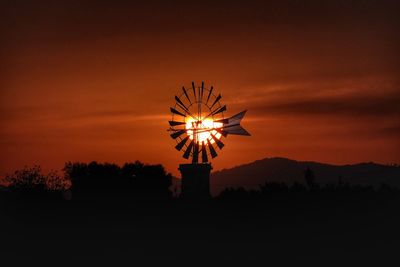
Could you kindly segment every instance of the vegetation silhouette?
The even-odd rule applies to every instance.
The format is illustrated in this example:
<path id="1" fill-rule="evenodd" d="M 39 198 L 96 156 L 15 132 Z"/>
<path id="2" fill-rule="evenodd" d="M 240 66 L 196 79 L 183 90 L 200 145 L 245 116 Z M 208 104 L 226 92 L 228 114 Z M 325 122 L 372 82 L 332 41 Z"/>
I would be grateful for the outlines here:
<path id="1" fill-rule="evenodd" d="M 162 165 L 147 165 L 137 161 L 133 163 L 126 163 L 121 167 L 115 164 L 109 163 L 98 163 L 94 161 L 88 164 L 79 162 L 67 162 L 63 169 L 64 175 L 60 175 L 54 171 L 44 174 L 39 166 L 28 167 L 15 171 L 13 174 L 4 176 L 2 183 L 7 187 L 9 193 L 17 194 L 21 197 L 30 197 L 34 195 L 38 197 L 46 198 L 55 194 L 61 195 L 68 199 L 72 197 L 77 200 L 82 199 L 100 199 L 123 198 L 164 199 L 169 199 L 173 197 L 170 188 L 172 184 L 172 176 L 166 172 Z"/>
<path id="2" fill-rule="evenodd" d="M 125 163 L 122 167 L 112 163 L 99 163 L 94 161 L 89 163 L 75 162 L 67 162 L 63 169 L 64 175 L 60 175 L 54 171 L 44 174 L 39 166 L 27 167 L 20 170 L 16 170 L 13 174 L 4 176 L 1 184 L 5 184 L 8 192 L 28 196 L 34 195 L 44 197 L 56 194 L 61 194 L 65 197 L 67 191 L 75 199 L 108 199 L 130 198 L 153 199 L 165 199 L 179 198 L 172 186 L 172 175 L 166 172 L 162 165 L 147 165 L 137 161 L 133 163 Z M 335 196 L 367 194 L 386 194 L 391 195 L 400 193 L 397 187 L 384 184 L 377 188 L 370 185 L 352 185 L 347 182 L 343 182 L 341 177 L 338 177 L 337 183 L 328 183 L 322 186 L 317 183 L 315 174 L 308 166 L 304 171 L 304 184 L 296 182 L 290 185 L 283 182 L 266 182 L 259 186 L 259 190 L 247 190 L 242 187 L 227 187 L 214 199 L 237 200 L 252 199 L 261 200 L 274 197 L 296 197 L 310 195 L 321 197 L 325 195 Z"/>
<path id="3" fill-rule="evenodd" d="M 315 177 L 314 172 L 309 168 L 311 167 L 307 167 L 305 171 L 304 172 L 304 176 L 307 186 L 311 189 L 316 189 L 318 186 L 315 181 Z"/>
<path id="4" fill-rule="evenodd" d="M 3 192 L 10 192 L 17 196 L 22 197 L 39 198 L 55 198 L 60 197 L 60 193 L 63 193 L 71 187 L 71 182 L 67 177 L 61 176 L 55 171 L 51 171 L 46 174 L 42 172 L 41 167 L 37 165 L 31 167 L 25 167 L 20 170 L 16 170 L 13 174 L 7 175 L 2 179 L 1 183 L 6 186 L 3 190 Z"/>
<path id="5" fill-rule="evenodd" d="M 36 165 L 32 167 L 25 167 L 20 170 L 16 170 L 13 174 L 5 176 L 4 180 L 10 189 L 17 191 L 36 192 L 38 193 L 46 191 L 60 191 L 67 190 L 71 185 L 69 179 L 59 176 L 57 172 L 51 171 L 47 174 L 43 174 L 40 166 Z"/>
<path id="6" fill-rule="evenodd" d="M 146 165 L 138 161 L 134 163 L 126 163 L 121 167 L 115 164 L 105 163 L 101 164 L 96 162 L 92 162 L 88 164 L 76 162 L 74 163 L 69 162 L 65 164 L 64 170 L 66 178 L 72 181 L 71 191 L 74 198 L 97 197 L 109 198 L 112 197 L 130 197 L 154 199 L 168 199 L 172 197 L 172 193 L 169 188 L 172 184 L 172 176 L 166 172 L 162 165 Z"/>
<path id="7" fill-rule="evenodd" d="M 224 200 L 255 200 L 259 201 L 268 200 L 272 198 L 294 198 L 298 200 L 312 197 L 315 199 L 323 199 L 332 198 L 333 200 L 344 197 L 358 197 L 363 196 L 370 197 L 378 195 L 384 195 L 388 197 L 396 195 L 400 196 L 400 192 L 399 188 L 382 183 L 379 187 L 376 188 L 371 185 L 352 185 L 348 182 L 343 182 L 341 177 L 339 177 L 337 183 L 327 183 L 321 186 L 317 183 L 315 175 L 311 168 L 307 167 L 304 171 L 304 185 L 296 182 L 290 185 L 283 182 L 266 182 L 259 186 L 259 190 L 247 190 L 242 187 L 232 188 L 234 187 L 229 187 L 222 191 L 217 197 L 217 199 Z"/>
<path id="8" fill-rule="evenodd" d="M 166 172 L 162 165 L 146 165 L 140 162 L 126 163 L 121 167 L 115 164 L 93 162 L 89 163 L 67 162 L 63 170 L 65 175 L 43 174 L 41 167 L 25 168 L 7 176 L 8 188 L 0 190 L 0 220 L 3 231 L 3 263 L 8 255 L 15 266 L 18 260 L 23 265 L 43 262 L 41 256 L 46 250 L 45 261 L 82 265 L 82 264 L 149 263 L 165 264 L 165 259 L 179 253 L 179 257 L 173 260 L 187 265 L 196 261 L 213 262 L 220 261 L 231 266 L 244 262 L 257 264 L 284 260 L 291 265 L 313 261 L 323 264 L 328 258 L 337 265 L 352 259 L 359 263 L 370 263 L 363 255 L 378 255 L 380 264 L 389 259 L 389 255 L 396 255 L 398 236 L 400 193 L 398 189 L 384 184 L 379 187 L 352 185 L 339 178 L 336 183 L 320 185 L 311 168 L 304 170 L 304 182 L 291 184 L 267 181 L 254 191 L 241 188 L 227 188 L 217 196 L 207 201 L 186 201 L 171 193 L 171 175 Z M 72 201 L 66 201 L 65 192 L 72 192 Z M 372 243 L 380 244 L 378 248 L 368 245 Z M 203 253 L 199 260 L 199 250 Z"/>

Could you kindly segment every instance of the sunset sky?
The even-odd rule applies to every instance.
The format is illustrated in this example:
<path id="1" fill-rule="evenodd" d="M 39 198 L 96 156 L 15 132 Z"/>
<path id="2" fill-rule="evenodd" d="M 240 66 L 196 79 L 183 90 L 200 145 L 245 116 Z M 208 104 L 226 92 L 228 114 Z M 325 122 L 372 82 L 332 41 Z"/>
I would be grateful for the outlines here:
<path id="1" fill-rule="evenodd" d="M 141 4 L 125 1 L 2 1 L 0 34 L 0 134 L 1 140 L 0 175 L 26 165 L 39 164 L 48 169 L 61 169 L 66 161 L 93 161 L 121 163 L 138 160 L 148 163 L 161 163 L 176 176 L 178 164 L 185 162 L 168 133 L 169 107 L 174 104 L 174 95 L 193 81 L 213 86 L 223 95 L 222 102 L 228 106 L 227 116 L 248 109 L 243 125 L 253 136 L 228 136 L 223 150 L 213 162 L 214 171 L 267 157 L 279 156 L 300 160 L 311 160 L 339 164 L 372 161 L 383 163 L 400 163 L 400 5 L 398 1 L 268 1 L 173 1 L 145 1 Z"/>

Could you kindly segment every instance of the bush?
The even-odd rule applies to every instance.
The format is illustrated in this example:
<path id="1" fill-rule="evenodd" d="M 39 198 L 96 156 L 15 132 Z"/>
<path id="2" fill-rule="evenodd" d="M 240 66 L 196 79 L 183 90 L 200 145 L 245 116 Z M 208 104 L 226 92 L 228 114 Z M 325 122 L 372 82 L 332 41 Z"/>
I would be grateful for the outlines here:
<path id="1" fill-rule="evenodd" d="M 51 171 L 47 174 L 43 174 L 40 167 L 36 165 L 32 167 L 25 167 L 21 170 L 17 170 L 11 175 L 7 175 L 4 179 L 4 183 L 10 190 L 15 191 L 20 191 L 33 192 L 40 193 L 48 191 L 64 191 L 68 189 L 71 185 L 71 181 L 63 177 L 59 176 L 56 171 Z"/>

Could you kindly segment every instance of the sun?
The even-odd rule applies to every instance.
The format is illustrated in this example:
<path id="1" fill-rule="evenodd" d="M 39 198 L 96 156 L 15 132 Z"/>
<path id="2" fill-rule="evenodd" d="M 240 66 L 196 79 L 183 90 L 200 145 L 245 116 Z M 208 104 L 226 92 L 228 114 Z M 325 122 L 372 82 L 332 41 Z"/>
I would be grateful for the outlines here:
<path id="1" fill-rule="evenodd" d="M 220 128 L 224 125 L 223 124 L 219 122 L 215 122 L 211 119 L 206 119 L 202 121 L 197 121 L 191 118 L 190 118 L 186 120 L 186 127 L 187 133 L 190 139 L 192 140 L 199 141 L 200 145 L 204 142 L 207 143 L 207 140 L 209 140 L 211 144 L 215 142 L 211 135 L 211 134 L 215 136 L 217 139 L 221 139 L 221 134 L 216 131 L 215 128 Z"/>

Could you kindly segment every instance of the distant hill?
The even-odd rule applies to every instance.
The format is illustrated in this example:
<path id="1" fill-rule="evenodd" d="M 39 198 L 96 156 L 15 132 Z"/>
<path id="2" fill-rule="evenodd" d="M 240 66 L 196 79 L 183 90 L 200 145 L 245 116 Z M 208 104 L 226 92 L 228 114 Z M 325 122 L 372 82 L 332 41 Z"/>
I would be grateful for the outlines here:
<path id="1" fill-rule="evenodd" d="M 308 166 L 314 173 L 316 178 L 316 182 L 322 184 L 330 182 L 337 182 L 340 176 L 343 182 L 348 182 L 352 184 L 372 185 L 376 186 L 383 183 L 400 187 L 400 167 L 378 164 L 372 162 L 347 165 L 334 165 L 308 161 L 297 161 L 285 158 L 267 158 L 232 168 L 214 172 L 211 176 L 211 190 L 213 195 L 217 194 L 226 187 L 238 187 L 242 186 L 249 189 L 252 188 L 256 189 L 260 184 L 264 184 L 267 181 L 275 181 L 288 183 L 292 183 L 296 181 L 302 183 L 304 182 L 304 171 Z"/>

